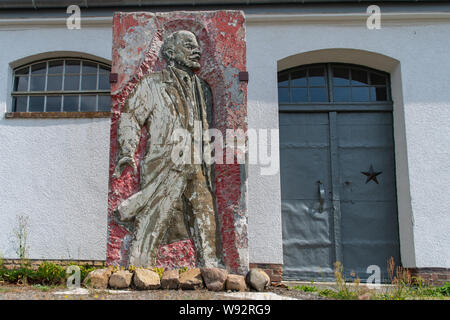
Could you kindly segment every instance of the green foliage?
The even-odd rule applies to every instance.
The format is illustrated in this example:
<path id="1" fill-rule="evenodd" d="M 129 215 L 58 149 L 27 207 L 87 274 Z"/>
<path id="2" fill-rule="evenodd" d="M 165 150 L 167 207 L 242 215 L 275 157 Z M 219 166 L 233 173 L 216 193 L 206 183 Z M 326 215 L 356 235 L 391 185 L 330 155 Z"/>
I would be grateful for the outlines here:
<path id="1" fill-rule="evenodd" d="M 180 268 L 179 270 L 179 274 L 181 274 L 187 271 L 188 269 L 189 268 L 185 266 L 185 267 Z"/>
<path id="2" fill-rule="evenodd" d="M 324 289 L 319 291 L 319 295 L 330 298 L 333 298 L 335 294 L 335 291 L 334 291 L 330 289 Z"/>
<path id="3" fill-rule="evenodd" d="M 160 278 L 161 279 L 163 275 L 164 271 L 164 268 L 160 268 L 154 267 L 156 268 L 151 269 L 158 274 Z"/>
<path id="4" fill-rule="evenodd" d="M 442 286 L 438 288 L 436 288 L 437 291 L 444 296 L 449 297 L 450 295 L 450 283 L 448 282 L 444 282 L 446 283 Z"/>
<path id="5" fill-rule="evenodd" d="M 40 283 L 48 285 L 53 285 L 62 284 L 66 278 L 66 272 L 65 268 L 59 265 L 52 263 L 45 262 L 38 266 L 36 273 L 36 277 Z"/>
<path id="6" fill-rule="evenodd" d="M 302 285 L 300 286 L 294 286 L 293 289 L 305 292 L 316 292 L 317 290 L 317 288 L 313 286 L 310 286 Z"/>
<path id="7" fill-rule="evenodd" d="M 422 297 L 442 298 L 450 296 L 450 283 L 446 282 L 445 284 L 440 287 L 434 287 L 422 285 L 411 289 L 411 295 L 421 298 Z"/>
<path id="8" fill-rule="evenodd" d="M 339 299 L 352 300 L 357 299 L 360 292 L 359 288 L 360 280 L 361 279 L 357 278 L 353 281 L 353 286 L 347 285 L 343 272 L 343 265 L 338 261 L 334 263 L 334 275 L 336 282 L 337 288 L 338 290 L 332 294 L 334 298 Z M 352 272 L 352 273 L 354 277 L 354 273 Z"/>
<path id="9" fill-rule="evenodd" d="M 29 218 L 26 216 L 20 215 L 16 217 L 17 221 L 17 226 L 13 231 L 16 238 L 17 244 L 16 252 L 22 261 L 24 261 L 27 259 L 28 251 L 29 222 Z"/>
<path id="10" fill-rule="evenodd" d="M 137 268 L 133 265 L 129 265 L 128 267 L 128 271 L 133 273 Z"/>
<path id="11" fill-rule="evenodd" d="M 33 269 L 30 264 L 23 263 L 19 268 L 11 269 L 7 269 L 3 266 L 0 265 L 0 281 L 16 284 L 16 283 L 31 284 L 46 286 L 51 286 L 64 284 L 68 276 L 66 273 L 66 267 L 54 263 L 44 262 L 36 269 Z M 83 265 L 71 264 L 72 265 L 77 265 L 80 269 L 80 281 L 82 282 L 90 272 L 96 269 L 96 268 L 87 264 Z"/>
<path id="12" fill-rule="evenodd" d="M 0 268 L 0 280 L 3 281 L 11 283 L 18 283 L 27 284 L 35 281 L 36 277 L 35 271 L 30 268 L 30 267 L 26 265 L 22 265 L 18 268 L 9 270 L 10 269 L 3 268 L 5 267 Z"/>
<path id="13" fill-rule="evenodd" d="M 444 299 L 450 295 L 450 283 L 446 282 L 442 287 L 432 287 L 426 284 L 422 278 L 418 277 L 413 277 L 408 270 L 400 266 L 395 265 L 393 258 L 390 258 L 388 262 L 388 273 L 393 287 L 389 288 L 384 292 L 380 293 L 364 291 L 359 288 L 359 279 L 353 280 L 353 286 L 346 283 L 343 274 L 343 270 L 342 266 L 339 262 L 335 263 L 334 275 L 336 280 L 337 290 L 335 291 L 327 289 L 319 291 L 320 295 L 325 297 L 339 299 L 358 299 L 362 294 L 367 295 L 369 299 L 382 300 L 396 300 L 419 299 Z"/>
<path id="14" fill-rule="evenodd" d="M 46 292 L 50 290 L 51 288 L 48 286 L 43 285 L 39 284 L 35 284 L 34 286 L 33 284 L 33 287 L 41 291 Z"/>
<path id="15" fill-rule="evenodd" d="M 83 265 L 79 265 L 75 263 L 72 263 L 68 265 L 75 265 L 79 267 L 80 269 L 80 282 L 84 282 L 83 281 L 91 271 L 93 271 L 97 269 L 97 267 L 92 266 L 88 264 L 87 263 Z"/>

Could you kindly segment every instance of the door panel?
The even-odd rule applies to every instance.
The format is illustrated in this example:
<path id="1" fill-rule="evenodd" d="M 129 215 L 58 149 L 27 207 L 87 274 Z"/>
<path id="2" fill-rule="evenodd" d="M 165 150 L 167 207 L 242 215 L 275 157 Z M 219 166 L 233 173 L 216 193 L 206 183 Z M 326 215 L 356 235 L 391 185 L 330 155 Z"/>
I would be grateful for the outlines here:
<path id="1" fill-rule="evenodd" d="M 369 265 L 374 264 L 380 267 L 386 280 L 387 261 L 392 256 L 396 262 L 400 263 L 395 177 L 395 170 L 392 128 L 392 113 L 339 113 L 337 117 L 339 161 L 339 168 L 341 176 L 340 192 L 341 200 L 341 223 L 342 245 L 344 269 L 347 277 L 352 270 L 362 279 L 367 278 L 366 270 Z M 368 177 L 361 172 L 370 172 L 371 165 L 375 173 L 379 173 L 374 180 L 367 181 Z"/>
<path id="2" fill-rule="evenodd" d="M 371 265 L 378 265 L 382 271 L 382 280 L 387 280 L 386 268 L 388 259 L 392 256 L 396 262 L 400 262 L 398 231 L 393 142 L 392 129 L 392 114 L 388 112 L 360 113 L 356 112 L 332 113 L 280 113 L 280 141 L 282 208 L 283 229 L 284 279 L 313 280 L 331 280 L 333 276 L 333 263 L 338 260 L 343 263 L 345 276 L 349 278 L 353 270 L 363 281 L 367 278 L 366 268 Z M 368 177 L 361 172 L 370 172 L 371 165 L 375 173 L 382 172 L 376 176 L 378 184 L 373 180 L 366 182 Z M 324 200 L 321 207 L 318 180 L 323 184 Z M 332 150 L 337 150 L 337 156 L 331 157 Z M 337 128 L 332 133 L 330 128 Z M 334 182 L 335 190 L 331 189 Z M 333 208 L 332 199 L 335 203 Z"/>
<path id="3" fill-rule="evenodd" d="M 282 211 L 283 231 L 284 269 L 283 273 L 285 278 L 302 279 L 329 279 L 332 274 L 332 265 L 334 257 L 333 233 L 330 190 L 329 124 L 328 113 L 301 114 L 297 113 L 280 113 L 280 149 L 281 167 Z M 322 188 L 323 196 L 319 194 Z"/>
<path id="4" fill-rule="evenodd" d="M 284 265 L 284 278 L 306 280 L 333 280 L 333 264 L 336 260 L 342 263 L 346 279 L 354 272 L 363 280 L 367 278 L 367 266 L 378 265 L 383 273 L 383 280 L 387 280 L 386 269 L 388 258 L 393 257 L 397 265 L 401 265 L 399 244 L 392 114 L 393 106 L 391 100 L 389 74 L 362 66 L 329 63 L 300 66 L 279 72 L 278 76 L 280 113 L 280 143 Z M 320 103 L 314 103 L 314 73 L 319 68 L 324 71 L 322 79 L 323 90 L 328 90 L 327 99 Z M 323 197 L 319 196 L 319 180 L 322 187 Z M 336 93 L 347 93 L 343 101 L 342 96 Z M 304 92 L 302 96 L 297 95 L 299 91 Z"/>

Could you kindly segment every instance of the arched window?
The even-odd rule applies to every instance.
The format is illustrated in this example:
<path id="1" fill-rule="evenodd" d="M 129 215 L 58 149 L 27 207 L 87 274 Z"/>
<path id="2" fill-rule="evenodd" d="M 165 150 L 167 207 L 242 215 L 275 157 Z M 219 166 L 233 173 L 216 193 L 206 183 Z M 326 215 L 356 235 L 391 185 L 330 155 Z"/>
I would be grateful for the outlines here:
<path id="1" fill-rule="evenodd" d="M 283 71 L 278 74 L 278 96 L 280 104 L 334 104 L 362 104 L 367 103 L 374 104 L 378 103 L 383 104 L 391 101 L 389 89 L 389 74 L 378 71 L 353 65 L 334 63 L 336 64 L 317 64 L 304 66 Z"/>
<path id="2" fill-rule="evenodd" d="M 85 112 L 110 111 L 110 86 L 109 82 L 110 66 L 95 61 L 84 59 L 68 58 L 66 59 L 60 58 L 39 61 L 14 69 L 12 97 L 12 112 Z"/>

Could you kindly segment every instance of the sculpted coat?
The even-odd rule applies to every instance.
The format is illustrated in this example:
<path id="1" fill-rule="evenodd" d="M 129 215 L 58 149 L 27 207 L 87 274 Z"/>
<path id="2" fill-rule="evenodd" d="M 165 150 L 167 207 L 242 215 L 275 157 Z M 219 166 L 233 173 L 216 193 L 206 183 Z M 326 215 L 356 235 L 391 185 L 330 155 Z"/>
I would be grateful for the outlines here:
<path id="1" fill-rule="evenodd" d="M 141 162 L 140 183 L 140 191 L 131 196 L 120 204 L 117 211 L 122 221 L 135 220 L 129 264 L 136 266 L 155 266 L 159 246 L 174 215 L 183 214 L 189 235 L 193 238 L 196 249 L 198 265 L 215 266 L 219 265 L 218 247 L 213 190 L 213 179 L 210 166 L 203 161 L 199 164 L 186 164 L 182 161 L 174 161 L 177 156 L 182 160 L 185 155 L 178 142 L 173 139 L 175 130 L 186 129 L 191 135 L 191 141 L 184 142 L 187 152 L 196 142 L 202 149 L 201 154 L 210 152 L 209 138 L 203 139 L 203 131 L 195 136 L 194 127 L 195 121 L 201 124 L 203 130 L 208 130 L 207 105 L 212 104 L 209 86 L 196 75 L 175 67 L 170 66 L 162 71 L 145 76 L 137 85 L 128 99 L 120 116 L 118 130 L 119 159 L 133 159 L 140 139 L 142 126 L 146 126 L 149 134 L 144 158 Z"/>

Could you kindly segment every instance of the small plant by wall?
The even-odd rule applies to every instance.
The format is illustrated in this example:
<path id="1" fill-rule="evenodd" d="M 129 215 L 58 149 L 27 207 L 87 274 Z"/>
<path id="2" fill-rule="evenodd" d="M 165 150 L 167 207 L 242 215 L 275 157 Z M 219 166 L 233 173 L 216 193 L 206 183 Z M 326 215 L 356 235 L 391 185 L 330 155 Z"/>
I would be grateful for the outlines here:
<path id="1" fill-rule="evenodd" d="M 69 265 L 77 265 L 80 269 L 80 280 L 83 281 L 89 273 L 97 268 L 88 264 L 81 265 L 74 263 L 64 266 L 50 262 L 44 262 L 36 268 L 29 263 L 24 263 L 15 268 L 7 268 L 0 264 L 0 283 L 1 281 L 13 284 L 38 284 L 44 286 L 54 286 L 66 284 L 67 277 L 66 270 Z"/>
<path id="2" fill-rule="evenodd" d="M 17 225 L 13 232 L 16 239 L 16 253 L 21 260 L 24 261 L 27 259 L 28 255 L 29 245 L 28 247 L 29 227 L 29 218 L 23 215 L 19 215 L 16 217 L 17 221 Z"/>
<path id="3" fill-rule="evenodd" d="M 433 287 L 429 285 L 420 277 L 411 276 L 410 272 L 405 268 L 395 265 L 395 260 L 391 257 L 387 262 L 389 279 L 392 285 L 387 286 L 380 290 L 373 290 L 360 286 L 360 280 L 357 278 L 350 282 L 345 279 L 343 273 L 343 265 L 339 262 L 334 263 L 335 290 L 327 289 L 320 289 L 315 287 L 313 283 L 309 286 L 297 286 L 291 288 L 305 292 L 313 292 L 321 296 L 334 299 L 347 300 L 363 299 L 366 300 L 388 300 L 433 299 L 449 299 L 450 295 L 450 283 L 448 282 L 439 287 Z"/>

